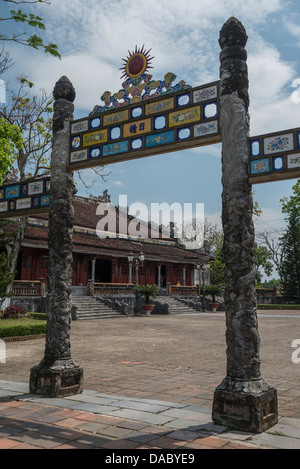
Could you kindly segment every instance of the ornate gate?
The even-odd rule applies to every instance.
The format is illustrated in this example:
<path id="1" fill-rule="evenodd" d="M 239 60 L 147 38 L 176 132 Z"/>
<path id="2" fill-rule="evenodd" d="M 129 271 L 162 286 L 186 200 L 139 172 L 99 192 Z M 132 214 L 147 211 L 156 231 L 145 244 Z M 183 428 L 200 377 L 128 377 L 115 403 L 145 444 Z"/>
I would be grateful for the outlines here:
<path id="1" fill-rule="evenodd" d="M 230 18 L 221 29 L 219 41 L 221 52 L 220 80 L 193 88 L 182 81 L 174 85 L 176 75 L 169 73 L 160 81 L 154 81 L 147 71 L 150 62 L 149 51 L 137 50 L 125 60 L 123 89 L 116 93 L 105 92 L 103 96 L 104 106 L 99 106 L 86 118 L 73 121 L 75 90 L 67 78 L 63 77 L 55 84 L 54 93 L 53 147 L 51 165 L 51 180 L 39 180 L 0 187 L 0 218 L 16 217 L 49 210 L 49 239 L 48 300 L 46 342 L 44 359 L 30 371 L 30 392 L 50 396 L 64 396 L 83 392 L 83 369 L 72 360 L 70 346 L 70 331 L 72 256 L 73 203 L 74 187 L 72 174 L 74 170 L 221 142 L 222 146 L 222 215 L 224 234 L 224 255 L 226 267 L 226 286 L 225 295 L 227 354 L 227 375 L 215 391 L 212 414 L 214 422 L 225 425 L 233 424 L 239 429 L 254 432 L 264 431 L 276 423 L 278 418 L 276 390 L 265 383 L 260 372 L 260 343 L 256 312 L 254 247 L 254 230 L 252 215 L 251 184 L 300 177 L 300 128 L 249 138 L 247 53 L 245 49 L 247 37 L 244 27 L 236 18 Z"/>

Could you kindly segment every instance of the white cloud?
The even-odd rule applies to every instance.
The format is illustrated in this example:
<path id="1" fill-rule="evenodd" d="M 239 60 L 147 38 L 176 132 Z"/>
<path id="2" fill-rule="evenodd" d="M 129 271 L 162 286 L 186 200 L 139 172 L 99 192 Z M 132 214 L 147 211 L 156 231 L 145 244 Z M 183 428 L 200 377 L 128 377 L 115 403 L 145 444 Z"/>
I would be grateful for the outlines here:
<path id="1" fill-rule="evenodd" d="M 285 18 L 285 25 L 289 33 L 295 38 L 298 43 L 298 47 L 300 47 L 300 28 L 299 24 L 291 21 L 290 18 Z M 299 20 L 299 14 L 298 16 L 298 22 Z"/>
<path id="2" fill-rule="evenodd" d="M 124 186 L 124 183 L 122 181 L 116 180 L 112 182 L 113 185 L 119 187 Z"/>
<path id="3" fill-rule="evenodd" d="M 291 128 L 297 127 L 300 117 L 300 105 L 292 101 L 292 86 L 297 75 L 294 65 L 284 60 L 275 46 L 265 43 L 260 37 L 249 54 L 248 62 L 250 105 L 250 119 L 251 135 L 257 135 L 269 132 L 274 132 Z"/>
<path id="4" fill-rule="evenodd" d="M 261 210 L 261 215 L 258 217 L 254 216 L 253 218 L 255 227 L 255 231 L 256 233 L 264 231 L 272 231 L 284 228 L 286 225 L 284 218 L 284 216 L 281 211 L 271 207 L 263 207 Z M 222 212 L 216 212 L 211 214 L 205 213 L 205 218 L 209 225 L 216 226 L 220 229 L 222 229 Z"/>
<path id="5" fill-rule="evenodd" d="M 300 104 L 293 103 L 290 95 L 294 90 L 291 86 L 294 79 L 298 77 L 295 70 L 296 65 L 288 62 L 279 53 L 280 45 L 275 46 L 276 33 L 274 29 L 274 44 L 267 43 L 263 36 L 266 24 L 272 19 L 272 15 L 282 11 L 288 16 L 289 1 L 285 0 L 225 0 L 190 0 L 186 2 L 179 0 L 140 0 L 134 3 L 129 0 L 52 0 L 50 5 L 34 4 L 32 12 L 44 18 L 46 26 L 45 42 L 56 42 L 62 55 L 61 61 L 42 52 L 11 45 L 15 67 L 30 78 L 38 88 L 44 88 L 51 94 L 56 81 L 63 75 L 68 76 L 76 90 L 75 117 L 82 117 L 88 114 L 96 104 L 101 104 L 100 98 L 104 91 L 116 92 L 122 87 L 121 74 L 122 59 L 137 46 L 145 45 L 155 57 L 152 62 L 154 78 L 161 79 L 169 71 L 176 74 L 178 80 L 185 79 L 192 87 L 219 79 L 219 31 L 226 20 L 231 16 L 235 16 L 243 22 L 249 37 L 247 46 L 250 90 L 251 135 L 296 127 L 300 119 Z M 203 163 L 203 175 L 208 166 L 211 176 L 214 165 L 207 166 L 206 161 L 219 163 L 221 151 L 220 145 L 213 145 L 199 149 L 193 149 L 188 152 L 198 153 Z M 171 199 L 177 196 L 179 186 L 185 191 L 180 168 L 177 179 L 165 183 Z M 287 27 L 294 38 L 300 38 L 300 29 L 294 18 L 280 22 L 282 28 Z M 201 190 L 212 199 L 212 187 L 205 185 L 211 180 L 208 176 L 202 187 L 195 188 L 195 195 Z M 272 215 L 276 221 L 278 213 L 266 210 L 261 222 L 270 223 Z M 184 165 L 183 151 L 168 155 L 175 162 L 182 160 Z M 102 180 L 93 187 L 93 193 L 102 193 L 104 184 Z M 149 179 L 157 171 L 160 163 L 159 158 L 149 172 Z M 220 212 L 207 216 L 220 225 Z M 117 176 L 130 188 L 126 178 L 132 177 L 132 173 Z M 85 169 L 86 181 L 95 181 L 95 176 Z M 118 180 L 109 184 L 113 194 L 118 188 Z M 119 165 L 113 165 L 113 175 L 122 170 Z M 135 168 L 142 169 L 137 159 Z M 217 182 L 213 192 L 220 190 Z"/>
<path id="6" fill-rule="evenodd" d="M 281 211 L 277 210 L 273 208 L 262 208 L 261 216 L 255 219 L 255 232 L 270 231 L 280 229 L 284 227 L 285 225 L 284 217 Z"/>
<path id="7" fill-rule="evenodd" d="M 256 105 L 265 104 L 276 99 L 280 96 L 283 87 L 292 80 L 295 72 L 291 65 L 285 62 L 280 56 L 280 54 L 274 46 L 266 44 L 261 37 L 255 44 L 255 50 L 249 53 L 248 64 L 250 86 L 251 100 Z"/>
<path id="8" fill-rule="evenodd" d="M 300 115 L 300 104 L 293 103 L 291 95 L 286 100 L 279 101 L 263 106 L 259 109 L 258 108 L 251 114 L 252 130 L 251 134 L 252 136 L 270 132 L 277 132 L 299 127 Z"/>
<path id="9" fill-rule="evenodd" d="M 224 22 L 231 16 L 237 16 L 249 30 L 266 21 L 269 15 L 281 9 L 284 2 L 280 0 L 243 0 L 211 0 L 208 5 L 207 0 L 190 0 L 186 2 L 179 0 L 140 0 L 138 4 L 134 4 L 129 0 L 110 0 L 109 2 L 101 0 L 52 0 L 51 5 L 33 5 L 34 12 L 45 19 L 46 26 L 45 41 L 57 42 L 63 57 L 61 61 L 34 51 L 22 51 L 18 58 L 18 65 L 37 85 L 51 91 L 57 79 L 64 74 L 72 81 L 77 92 L 76 107 L 81 110 L 92 110 L 93 106 L 99 103 L 101 94 L 107 90 L 115 92 L 121 88 L 121 73 L 119 69 L 123 64 L 122 59 L 137 45 L 152 49 L 154 72 L 154 78 L 161 79 L 169 70 L 177 75 L 178 80 L 183 79 L 193 86 L 218 79 L 219 61 L 218 57 L 220 50 L 218 42 L 219 32 Z"/>

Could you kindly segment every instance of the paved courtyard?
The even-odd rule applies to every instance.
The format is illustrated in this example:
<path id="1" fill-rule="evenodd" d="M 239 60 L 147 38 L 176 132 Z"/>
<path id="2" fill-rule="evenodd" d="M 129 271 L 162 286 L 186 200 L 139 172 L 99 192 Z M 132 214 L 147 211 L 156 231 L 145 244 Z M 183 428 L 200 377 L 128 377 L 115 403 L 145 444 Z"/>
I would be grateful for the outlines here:
<path id="1" fill-rule="evenodd" d="M 139 317 L 73 322 L 71 328 L 71 349 L 73 359 L 84 368 L 85 389 L 94 390 L 99 392 L 121 394 L 129 397 L 150 398 L 198 405 L 211 406 L 214 389 L 225 378 L 226 368 L 225 320 L 224 314 L 210 314 Z M 277 312 L 259 312 L 259 329 L 261 340 L 262 375 L 268 383 L 278 389 L 280 415 L 300 419 L 300 364 L 293 363 L 292 354 L 295 350 L 292 346 L 293 341 L 300 338 L 300 312 L 279 311 Z M 6 343 L 6 364 L 0 364 L 0 379 L 28 382 L 30 368 L 38 363 L 43 357 L 45 340 L 41 338 L 27 341 L 11 342 Z"/>
<path id="2" fill-rule="evenodd" d="M 84 368 L 85 383 L 83 395 L 62 399 L 42 399 L 28 395 L 29 370 L 43 358 L 45 338 L 6 343 L 6 364 L 0 364 L 0 448 L 54 448 L 58 447 L 87 448 L 91 447 L 116 448 L 193 448 L 246 448 L 252 445 L 267 447 L 300 448 L 300 391 L 299 387 L 300 365 L 292 362 L 292 343 L 300 337 L 299 319 L 300 311 L 258 312 L 261 342 L 262 374 L 266 381 L 278 389 L 280 421 L 272 434 L 267 433 L 256 436 L 245 434 L 231 434 L 211 423 L 211 409 L 214 389 L 225 377 L 226 369 L 225 318 L 224 313 L 139 317 L 73 322 L 71 328 L 72 357 Z"/>

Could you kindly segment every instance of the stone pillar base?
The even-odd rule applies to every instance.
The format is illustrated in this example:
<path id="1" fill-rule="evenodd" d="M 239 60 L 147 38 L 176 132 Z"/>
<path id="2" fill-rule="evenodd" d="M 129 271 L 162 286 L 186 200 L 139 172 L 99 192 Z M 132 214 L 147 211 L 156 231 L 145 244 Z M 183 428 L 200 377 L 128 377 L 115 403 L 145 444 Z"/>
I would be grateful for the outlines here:
<path id="1" fill-rule="evenodd" d="M 82 393 L 83 389 L 83 368 L 73 363 L 73 365 L 63 366 L 58 366 L 46 367 L 41 364 L 34 367 L 30 370 L 30 393 L 50 397 L 64 397 Z"/>
<path id="2" fill-rule="evenodd" d="M 246 392 L 242 391 L 225 389 L 222 384 L 215 390 L 214 397 L 212 415 L 213 422 L 216 424 L 226 426 L 232 425 L 236 430 L 254 433 L 260 433 L 264 432 L 273 426 L 278 422 L 277 390 L 269 387 L 266 390 L 264 385 L 260 392 L 257 388 L 255 391 L 250 389 Z"/>

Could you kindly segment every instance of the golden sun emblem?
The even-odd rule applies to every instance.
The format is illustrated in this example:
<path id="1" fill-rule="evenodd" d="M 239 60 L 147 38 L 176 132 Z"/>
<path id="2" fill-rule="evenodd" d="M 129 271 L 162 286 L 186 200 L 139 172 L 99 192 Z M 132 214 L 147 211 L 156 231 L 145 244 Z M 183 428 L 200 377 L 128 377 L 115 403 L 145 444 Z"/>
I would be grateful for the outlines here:
<path id="1" fill-rule="evenodd" d="M 154 68 L 150 66 L 151 60 L 155 57 L 150 57 L 150 53 L 151 49 L 145 51 L 144 46 L 139 50 L 136 45 L 135 52 L 130 52 L 126 59 L 121 59 L 126 63 L 119 69 L 123 71 L 123 75 L 121 77 L 122 80 L 124 77 L 133 78 L 137 78 L 145 72 L 150 68 Z"/>

